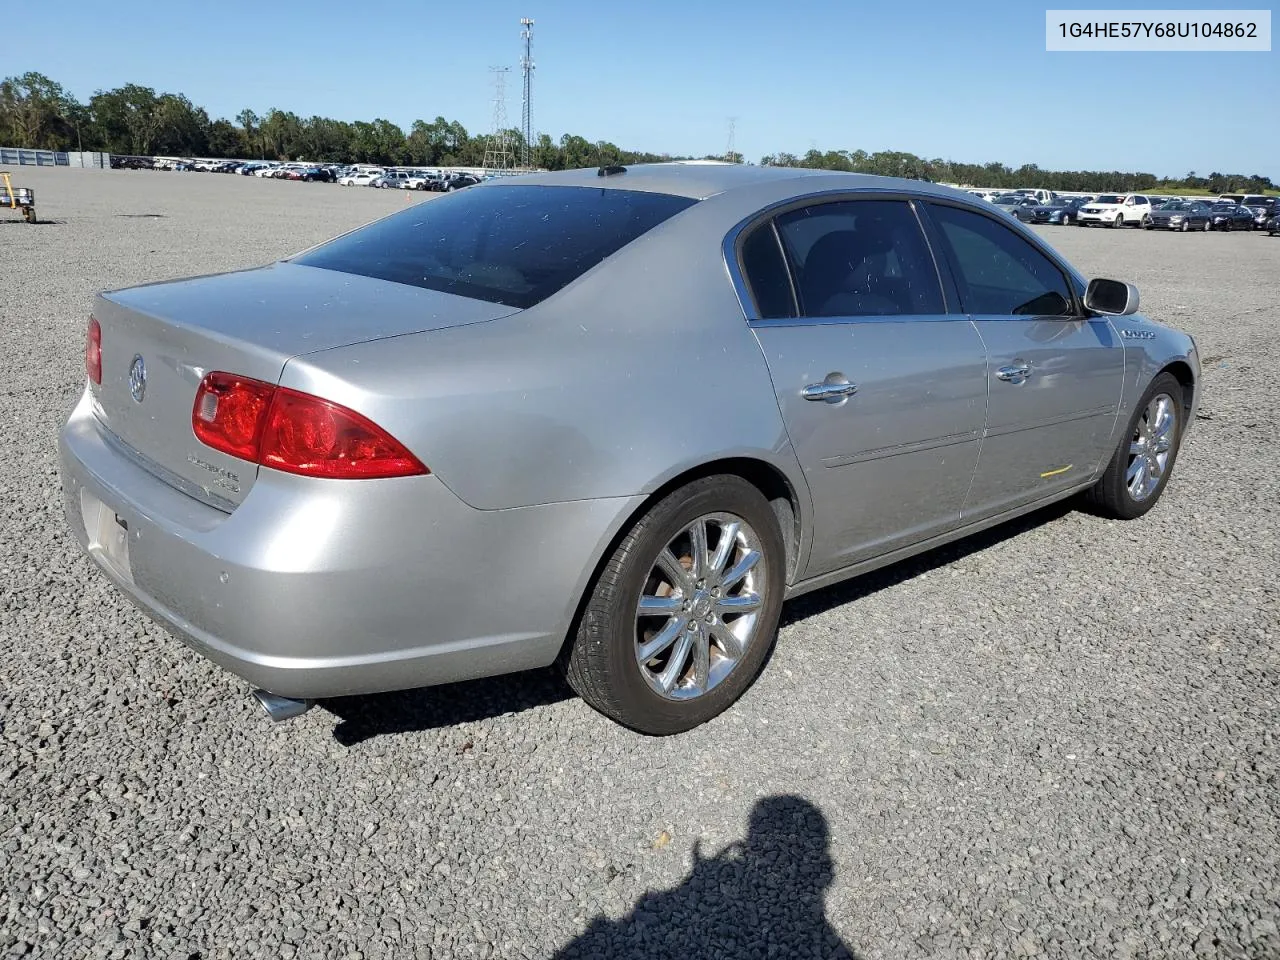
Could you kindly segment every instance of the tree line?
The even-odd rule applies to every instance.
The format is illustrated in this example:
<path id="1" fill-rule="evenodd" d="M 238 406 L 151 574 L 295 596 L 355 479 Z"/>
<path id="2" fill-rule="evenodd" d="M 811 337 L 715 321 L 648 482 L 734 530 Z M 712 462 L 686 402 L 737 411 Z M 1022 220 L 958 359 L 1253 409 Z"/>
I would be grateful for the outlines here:
<path id="1" fill-rule="evenodd" d="M 500 148 L 495 134 L 470 134 L 461 123 L 438 116 L 432 121 L 416 120 L 407 131 L 386 119 L 348 122 L 271 108 L 264 115 L 245 108 L 233 120 L 214 118 L 184 95 L 132 84 L 97 92 L 83 104 L 56 82 L 37 72 L 0 80 L 0 145 L 55 150 L 84 149 L 121 155 L 293 160 L 414 166 L 481 166 L 488 150 Z M 999 163 L 976 164 L 924 158 L 903 151 L 811 150 L 804 154 L 778 153 L 762 157 L 760 164 L 831 169 L 996 188 L 1032 186 L 1065 191 L 1177 191 L 1181 189 L 1253 193 L 1276 189 L 1270 178 L 1256 174 L 1189 173 L 1182 178 L 1160 178 L 1151 173 L 1115 171 L 1049 171 L 1032 164 L 1015 168 Z M 556 140 L 542 133 L 529 146 L 532 166 L 553 170 L 616 163 L 639 163 L 686 158 L 621 148 L 568 133 Z M 517 160 L 524 146 L 521 130 L 511 128 L 501 138 Z M 706 158 L 742 161 L 740 155 Z"/>

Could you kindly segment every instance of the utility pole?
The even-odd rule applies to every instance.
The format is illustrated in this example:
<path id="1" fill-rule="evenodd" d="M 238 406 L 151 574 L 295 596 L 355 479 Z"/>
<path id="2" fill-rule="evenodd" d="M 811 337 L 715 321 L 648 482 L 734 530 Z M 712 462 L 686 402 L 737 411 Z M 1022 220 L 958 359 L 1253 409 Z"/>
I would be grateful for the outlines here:
<path id="1" fill-rule="evenodd" d="M 521 35 L 524 45 L 521 67 L 523 75 L 522 126 L 523 143 L 520 162 L 521 168 L 528 169 L 532 168 L 532 135 L 531 112 L 532 75 L 535 68 L 531 52 L 534 19 L 522 18 L 520 22 L 522 29 Z"/>
<path id="2" fill-rule="evenodd" d="M 508 140 L 506 127 L 507 121 L 505 101 L 505 83 L 510 67 L 490 67 L 494 87 L 493 128 L 486 149 L 483 161 L 483 166 L 486 172 L 494 170 L 508 170 L 514 164 Z"/>

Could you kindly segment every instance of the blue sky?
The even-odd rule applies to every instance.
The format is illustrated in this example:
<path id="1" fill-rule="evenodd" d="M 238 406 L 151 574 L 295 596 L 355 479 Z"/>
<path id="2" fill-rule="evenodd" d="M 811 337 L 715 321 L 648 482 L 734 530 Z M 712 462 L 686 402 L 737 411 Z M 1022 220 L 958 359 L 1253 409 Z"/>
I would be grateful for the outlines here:
<path id="1" fill-rule="evenodd" d="M 507 105 L 511 126 L 519 125 L 519 17 L 535 17 L 534 129 L 558 138 L 564 131 L 658 152 L 701 154 L 725 151 L 729 116 L 736 116 L 736 148 L 753 162 L 768 152 L 818 149 L 893 149 L 969 162 L 1039 163 L 1044 168 L 1145 170 L 1161 175 L 1219 172 L 1262 173 L 1280 182 L 1280 53 L 1047 53 L 1044 49 L 1044 5 L 999 0 L 971 5 L 933 0 L 891 4 L 742 0 L 734 5 L 653 0 L 643 4 L 574 0 L 432 4 L 396 0 L 215 3 L 62 0 L 14 7 L 27 41 L 4 45 L 0 75 L 37 69 L 82 98 L 129 81 L 187 95 L 215 116 L 232 117 L 247 105 L 261 113 L 272 107 L 351 120 L 384 117 L 406 127 L 417 117 L 457 119 L 473 133 L 489 129 L 493 110 L 489 66 L 510 65 Z"/>

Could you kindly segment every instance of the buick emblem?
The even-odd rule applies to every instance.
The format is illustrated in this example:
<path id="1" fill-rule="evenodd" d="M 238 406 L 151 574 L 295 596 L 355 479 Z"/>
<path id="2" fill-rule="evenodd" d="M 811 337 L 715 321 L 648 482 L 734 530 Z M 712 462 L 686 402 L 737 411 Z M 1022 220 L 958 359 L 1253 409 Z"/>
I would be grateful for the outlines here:
<path id="1" fill-rule="evenodd" d="M 130 392 L 133 399 L 140 404 L 144 400 L 146 388 L 146 370 L 144 361 L 141 355 L 135 355 L 130 368 L 129 379 Z"/>

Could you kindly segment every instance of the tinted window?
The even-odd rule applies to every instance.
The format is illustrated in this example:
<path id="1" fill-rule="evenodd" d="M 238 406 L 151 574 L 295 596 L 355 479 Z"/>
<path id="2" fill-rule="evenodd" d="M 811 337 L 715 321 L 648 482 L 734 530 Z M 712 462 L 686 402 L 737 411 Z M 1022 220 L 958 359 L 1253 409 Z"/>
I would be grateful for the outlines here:
<path id="1" fill-rule="evenodd" d="M 741 256 L 743 271 L 756 303 L 761 318 L 774 318 L 795 317 L 796 311 L 786 264 L 771 225 L 766 223 L 753 231 L 743 244 Z"/>
<path id="2" fill-rule="evenodd" d="M 966 310 L 975 315 L 1067 315 L 1072 312 L 1070 288 L 1062 271 L 1019 234 L 985 216 L 952 207 L 931 204 L 930 208 L 939 225 L 955 266 Z"/>
<path id="3" fill-rule="evenodd" d="M 1122 197 L 1115 195 L 1101 195 L 1096 200 L 1097 203 L 1104 204 L 1118 204 L 1124 201 Z"/>
<path id="4" fill-rule="evenodd" d="M 548 297 L 639 236 L 693 204 L 694 200 L 669 195 L 602 188 L 504 185 L 465 191 L 412 207 L 339 238 L 295 259 L 297 263 L 408 284 L 521 308 L 529 307 Z"/>
<path id="5" fill-rule="evenodd" d="M 945 310 L 937 273 L 914 214 L 905 201 L 878 201 L 866 200 L 813 205 L 782 214 L 775 220 L 794 271 L 801 315 L 813 317 L 943 314 Z"/>

